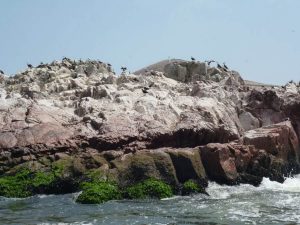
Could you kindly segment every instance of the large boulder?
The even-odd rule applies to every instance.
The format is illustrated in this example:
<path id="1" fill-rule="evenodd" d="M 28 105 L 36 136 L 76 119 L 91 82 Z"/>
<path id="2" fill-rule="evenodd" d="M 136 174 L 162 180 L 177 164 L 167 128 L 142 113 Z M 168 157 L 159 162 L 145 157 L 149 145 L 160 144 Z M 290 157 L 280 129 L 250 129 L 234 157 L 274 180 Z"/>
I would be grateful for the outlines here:
<path id="1" fill-rule="evenodd" d="M 209 179 L 219 182 L 219 183 L 234 184 L 237 182 L 238 174 L 235 163 L 235 159 L 234 156 L 226 144 L 213 143 L 205 146 L 200 147 L 200 150 L 203 164 Z"/>
<path id="2" fill-rule="evenodd" d="M 293 162 L 299 164 L 299 156 L 300 150 L 299 141 L 297 136 L 290 121 L 286 121 L 281 123 L 276 124 L 245 132 L 243 139 L 244 144 L 249 145 L 254 145 L 258 149 L 265 149 L 268 153 L 273 155 L 277 158 L 279 158 L 287 162 Z"/>
<path id="3" fill-rule="evenodd" d="M 180 183 L 183 183 L 191 179 L 199 181 L 204 186 L 208 185 L 207 184 L 207 179 L 206 174 L 201 158 L 200 153 L 198 148 L 191 149 L 187 148 L 182 148 L 184 149 L 167 149 L 166 151 L 170 156 L 174 166 L 176 173 L 177 178 Z"/>
<path id="4" fill-rule="evenodd" d="M 178 184 L 178 180 L 176 176 L 176 172 L 173 164 L 171 159 L 169 155 L 163 151 L 156 150 L 154 151 L 150 151 L 141 151 L 133 154 L 131 153 L 114 160 L 111 163 L 113 167 L 117 170 L 117 174 L 116 178 L 118 183 L 122 186 L 127 186 L 134 183 L 144 180 L 148 178 L 155 178 L 166 182 L 174 185 Z"/>

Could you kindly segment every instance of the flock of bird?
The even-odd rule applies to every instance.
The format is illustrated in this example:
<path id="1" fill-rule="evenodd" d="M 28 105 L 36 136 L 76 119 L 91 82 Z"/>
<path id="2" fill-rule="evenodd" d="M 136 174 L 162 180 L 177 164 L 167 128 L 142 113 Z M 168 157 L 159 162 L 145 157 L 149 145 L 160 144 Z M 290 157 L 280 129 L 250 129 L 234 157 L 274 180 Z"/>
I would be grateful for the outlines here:
<path id="1" fill-rule="evenodd" d="M 222 67 L 218 62 L 217 62 L 214 60 L 208 60 L 204 62 L 207 63 L 209 65 L 212 63 L 217 63 L 217 67 L 218 69 L 222 69 L 227 72 L 229 70 L 226 64 L 224 62 Z M 149 87 L 144 87 L 143 86 L 142 91 L 144 94 L 148 93 L 149 89 L 155 84 L 153 83 L 148 86 Z M 44 64 L 42 61 L 37 67 L 37 68 L 41 68 L 46 67 L 50 70 L 51 70 L 51 68 L 48 64 Z M 121 67 L 122 73 L 122 75 L 126 74 L 127 69 L 128 71 L 127 67 L 123 66 Z M 27 67 L 30 69 L 34 68 L 33 64 L 27 63 Z M 72 61 L 68 58 L 66 57 L 63 57 L 62 60 L 62 62 L 67 61 Z M 191 61 L 194 62 L 197 60 L 193 57 L 191 57 Z M 4 74 L 4 71 L 2 70 L 0 70 L 0 74 Z M 112 66 L 109 62 L 107 65 L 107 66 L 111 67 Z M 80 58 L 79 62 L 82 63 L 82 61 Z M 104 63 L 100 61 L 98 61 L 101 63 Z M 90 61 L 89 58 L 88 60 Z"/>
<path id="2" fill-rule="evenodd" d="M 208 60 L 204 62 L 207 63 L 209 66 L 212 63 L 217 63 L 217 68 L 222 69 L 226 71 L 228 70 L 228 68 L 226 64 L 224 62 L 222 67 L 218 62 L 217 62 L 214 60 Z M 50 66 L 45 64 L 42 61 L 37 67 L 37 68 L 41 68 L 45 66 L 49 69 L 51 69 L 51 67 Z M 123 74 L 128 70 L 127 67 L 123 66 L 122 65 L 121 69 L 123 73 Z M 30 69 L 34 68 L 33 64 L 27 63 L 27 67 Z M 69 58 L 65 57 L 63 57 L 62 61 L 66 60 L 70 60 Z M 191 61 L 195 62 L 196 59 L 193 57 L 191 57 Z M 4 71 L 2 70 L 0 70 L 0 74 L 4 74 Z M 106 64 L 110 67 L 112 66 L 110 63 Z M 82 62 L 81 58 L 79 61 L 80 62 Z M 98 62 L 102 63 L 101 61 Z"/>

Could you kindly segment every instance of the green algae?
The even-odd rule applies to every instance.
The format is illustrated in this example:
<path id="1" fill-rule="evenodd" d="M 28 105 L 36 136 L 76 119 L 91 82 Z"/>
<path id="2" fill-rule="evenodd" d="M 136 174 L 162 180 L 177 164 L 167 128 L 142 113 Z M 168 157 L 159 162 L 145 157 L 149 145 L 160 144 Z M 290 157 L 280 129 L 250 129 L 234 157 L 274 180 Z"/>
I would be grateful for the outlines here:
<path id="1" fill-rule="evenodd" d="M 173 191 L 171 187 L 171 186 L 160 180 L 159 180 L 151 178 L 138 183 L 131 186 L 126 189 L 124 195 L 126 198 L 133 199 L 159 198 L 157 199 L 167 198 L 173 196 Z"/>
<path id="2" fill-rule="evenodd" d="M 84 204 L 98 204 L 106 202 L 110 200 L 115 200 L 122 199 L 122 195 L 117 185 L 114 184 L 109 182 L 83 182 L 81 185 L 82 190 L 83 190 L 76 200 L 76 202 Z"/>
<path id="3" fill-rule="evenodd" d="M 183 185 L 182 191 L 182 195 L 188 195 L 198 193 L 204 193 L 205 191 L 202 186 L 201 186 L 196 182 L 192 180 L 190 180 L 186 181 Z"/>

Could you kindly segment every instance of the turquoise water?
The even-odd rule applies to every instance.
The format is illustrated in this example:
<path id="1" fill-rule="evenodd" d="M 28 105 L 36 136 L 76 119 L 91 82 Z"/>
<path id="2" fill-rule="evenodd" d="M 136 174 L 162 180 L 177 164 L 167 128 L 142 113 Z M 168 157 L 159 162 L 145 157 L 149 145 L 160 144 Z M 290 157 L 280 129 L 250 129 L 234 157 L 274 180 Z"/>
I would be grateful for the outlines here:
<path id="1" fill-rule="evenodd" d="M 289 225 L 296 224 L 300 224 L 300 176 L 293 178 L 289 178 L 282 184 L 264 179 L 262 183 L 259 187 L 254 187 L 250 185 L 230 186 L 223 186 L 212 183 L 209 184 L 208 192 L 211 196 L 206 196 L 201 194 L 187 197 L 175 197 L 170 199 L 141 201 L 113 201 L 99 205 L 84 205 L 76 204 L 74 200 L 78 194 L 56 195 L 47 196 L 43 195 L 24 199 L 12 199 L 0 198 L 0 224 L 41 224 L 45 225 L 52 224 L 62 225 L 69 224 L 79 225 L 84 224 L 136 224 L 140 225 L 149 224 L 155 224 L 159 225 L 168 224 L 193 224 L 201 225 L 207 224 L 211 225 L 224 224 L 285 224 Z"/>

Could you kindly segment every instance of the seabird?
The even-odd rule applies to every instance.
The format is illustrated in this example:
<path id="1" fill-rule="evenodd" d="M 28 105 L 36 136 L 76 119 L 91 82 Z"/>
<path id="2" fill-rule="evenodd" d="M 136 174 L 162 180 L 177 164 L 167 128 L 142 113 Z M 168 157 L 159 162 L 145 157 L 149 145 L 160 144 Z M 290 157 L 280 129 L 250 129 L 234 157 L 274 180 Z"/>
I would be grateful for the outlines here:
<path id="1" fill-rule="evenodd" d="M 225 69 L 228 69 L 227 65 L 226 65 L 224 61 L 223 65 Z"/>
<path id="2" fill-rule="evenodd" d="M 190 58 L 192 59 L 190 60 L 195 61 L 195 58 L 193 57 Z"/>
<path id="3" fill-rule="evenodd" d="M 222 69 L 222 67 L 218 62 L 217 64 L 217 68 Z"/>
<path id="4" fill-rule="evenodd" d="M 33 68 L 32 64 L 27 64 L 28 68 L 31 68 L 29 69 Z"/>
<path id="5" fill-rule="evenodd" d="M 110 67 L 112 66 L 110 63 L 106 64 Z"/>
<path id="6" fill-rule="evenodd" d="M 43 61 L 42 63 L 41 61 L 40 65 L 37 66 L 37 68 L 42 68 L 44 65 Z"/>
<path id="7" fill-rule="evenodd" d="M 127 69 L 127 67 L 121 67 L 121 69 L 124 73 Z"/>
<path id="8" fill-rule="evenodd" d="M 208 60 L 204 62 L 207 62 L 208 66 L 209 65 L 214 62 L 216 61 L 213 60 Z"/>
<path id="9" fill-rule="evenodd" d="M 49 66 L 46 67 L 50 70 L 53 69 Z"/>
<path id="10" fill-rule="evenodd" d="M 146 94 L 147 93 L 148 93 L 149 88 L 144 87 L 142 90 L 142 92 Z"/>
<path id="11" fill-rule="evenodd" d="M 0 69 L 0 74 L 4 74 L 5 73 L 1 70 Z"/>

